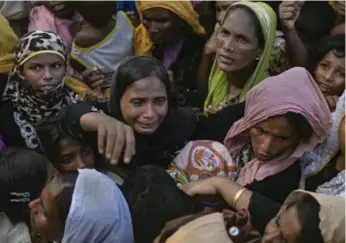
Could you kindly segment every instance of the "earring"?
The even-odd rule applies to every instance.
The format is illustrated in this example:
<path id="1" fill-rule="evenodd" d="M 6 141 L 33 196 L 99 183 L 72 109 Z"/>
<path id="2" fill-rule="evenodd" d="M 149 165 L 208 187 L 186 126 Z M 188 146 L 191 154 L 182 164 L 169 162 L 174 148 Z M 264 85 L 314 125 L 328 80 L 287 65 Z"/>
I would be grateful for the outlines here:
<path id="1" fill-rule="evenodd" d="M 258 61 L 261 59 L 261 55 L 258 55 L 255 60 Z"/>

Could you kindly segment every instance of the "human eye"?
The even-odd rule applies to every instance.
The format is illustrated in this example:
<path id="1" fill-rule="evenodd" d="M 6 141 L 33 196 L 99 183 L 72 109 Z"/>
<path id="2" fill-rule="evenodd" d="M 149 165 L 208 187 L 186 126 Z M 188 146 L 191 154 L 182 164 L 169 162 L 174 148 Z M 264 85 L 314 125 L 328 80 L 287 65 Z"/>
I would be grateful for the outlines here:
<path id="1" fill-rule="evenodd" d="M 30 68 L 30 70 L 35 71 L 39 71 L 43 68 L 42 67 L 41 65 L 31 65 Z"/>
<path id="2" fill-rule="evenodd" d="M 134 99 L 129 102 L 134 106 L 137 107 L 141 106 L 144 102 L 143 100 L 139 99 Z"/>
<path id="3" fill-rule="evenodd" d="M 72 157 L 70 156 L 64 156 L 66 157 L 62 157 L 61 162 L 63 164 L 70 164 L 72 161 Z"/>
<path id="4" fill-rule="evenodd" d="M 54 63 L 53 65 L 52 63 L 52 68 L 57 69 L 61 68 L 63 65 L 60 63 Z"/>
<path id="5" fill-rule="evenodd" d="M 162 98 L 164 97 L 155 99 L 155 104 L 160 105 L 161 105 L 165 104 L 166 100 L 166 98 Z"/>

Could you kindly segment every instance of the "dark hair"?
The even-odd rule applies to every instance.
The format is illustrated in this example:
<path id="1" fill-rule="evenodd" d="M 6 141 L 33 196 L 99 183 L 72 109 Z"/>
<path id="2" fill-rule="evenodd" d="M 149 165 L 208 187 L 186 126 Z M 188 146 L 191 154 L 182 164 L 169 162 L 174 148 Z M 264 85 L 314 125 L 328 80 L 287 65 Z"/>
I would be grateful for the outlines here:
<path id="1" fill-rule="evenodd" d="M 61 183 L 62 188 L 61 192 L 57 195 L 55 199 L 56 199 L 57 210 L 61 221 L 61 229 L 64 230 L 66 221 L 69 213 L 70 208 L 72 201 L 75 184 L 78 177 L 79 173 L 77 170 L 76 172 L 72 172 L 64 173 L 58 175 L 54 178 L 57 180 Z"/>
<path id="2" fill-rule="evenodd" d="M 265 40 L 261 25 L 255 13 L 249 8 L 245 6 L 241 5 L 236 5 L 232 6 L 225 17 L 226 20 L 227 16 L 233 11 L 239 9 L 243 10 L 247 13 L 253 24 L 255 32 L 256 37 L 257 37 L 260 48 L 264 49 L 265 45 Z"/>
<path id="3" fill-rule="evenodd" d="M 328 36 L 321 39 L 318 43 L 314 51 L 311 52 L 311 70 L 314 71 L 321 60 L 332 50 L 336 57 L 341 58 L 345 58 L 345 35 L 336 35 L 334 36 Z"/>
<path id="4" fill-rule="evenodd" d="M 78 139 L 79 138 L 74 137 L 64 130 L 60 123 L 60 116 L 55 116 L 44 120 L 40 123 L 36 129 L 37 134 L 40 142 L 41 147 L 45 156 L 50 160 L 55 168 L 59 170 L 60 166 L 61 149 L 60 142 L 64 139 L 70 138 L 78 143 L 82 146 L 86 146 L 86 142 L 84 142 L 82 138 Z"/>
<path id="5" fill-rule="evenodd" d="M 137 243 L 151 243 L 164 227 L 166 222 L 186 215 L 193 214 L 202 210 L 202 206 L 180 190 L 174 181 L 165 170 L 157 166 L 151 165 L 147 165 L 137 170 L 134 176 L 125 179 L 124 184 L 121 188 L 129 206 L 132 217 L 135 241 Z"/>
<path id="6" fill-rule="evenodd" d="M 62 130 L 59 124 L 59 119 L 56 115 L 43 121 L 37 128 L 37 134 L 43 151 L 45 156 L 53 163 L 54 167 L 58 167 L 60 155 L 61 154 L 60 141 L 68 137 L 68 135 L 62 131 Z"/>
<path id="7" fill-rule="evenodd" d="M 319 227 L 320 221 L 319 214 L 320 210 L 320 206 L 314 197 L 309 194 L 305 193 L 297 197 L 299 198 L 293 201 L 287 205 L 287 209 L 292 207 L 296 207 L 299 221 L 301 226 L 301 231 L 299 239 L 299 243 L 323 243 L 324 241 Z"/>
<path id="8" fill-rule="evenodd" d="M 76 9 L 77 12 L 82 16 L 84 20 L 95 27 L 99 27 L 99 28 L 103 27 L 108 24 L 108 23 L 112 18 L 113 15 L 116 14 L 117 10 L 117 6 L 116 2 L 112 1 L 77 1 L 73 2 L 73 4 Z"/>
<path id="9" fill-rule="evenodd" d="M 300 12 L 299 16 L 296 22 L 295 27 L 297 31 L 305 46 L 310 46 L 310 44 L 313 44 L 322 37 L 328 35 L 332 27 L 334 26 L 336 18 L 335 10 L 329 5 L 327 1 L 306 1 L 303 5 Z"/>
<path id="10" fill-rule="evenodd" d="M 294 131 L 296 131 L 296 133 L 298 136 L 299 141 L 308 141 L 311 137 L 313 133 L 313 130 L 311 126 L 307 120 L 300 114 L 295 113 L 291 112 L 289 112 L 284 115 L 288 121 L 288 123 L 292 126 Z"/>
<path id="11" fill-rule="evenodd" d="M 49 161 L 43 156 L 32 150 L 21 148 L 10 147 L 0 151 L 0 211 L 5 213 L 13 223 L 20 221 L 28 221 L 29 217 L 28 210 L 28 203 L 34 199 L 38 198 L 47 181 Z"/>
<path id="12" fill-rule="evenodd" d="M 139 80 L 152 76 L 156 76 L 165 86 L 167 93 L 169 106 L 170 104 L 170 98 L 171 90 L 169 76 L 167 71 L 160 61 L 152 57 L 148 56 L 134 56 L 126 59 L 119 65 L 118 70 L 113 77 L 113 84 L 111 88 L 111 97 L 109 105 L 110 115 L 120 120 L 124 120 L 123 119 L 120 109 L 120 100 L 126 90 L 130 85 Z"/>

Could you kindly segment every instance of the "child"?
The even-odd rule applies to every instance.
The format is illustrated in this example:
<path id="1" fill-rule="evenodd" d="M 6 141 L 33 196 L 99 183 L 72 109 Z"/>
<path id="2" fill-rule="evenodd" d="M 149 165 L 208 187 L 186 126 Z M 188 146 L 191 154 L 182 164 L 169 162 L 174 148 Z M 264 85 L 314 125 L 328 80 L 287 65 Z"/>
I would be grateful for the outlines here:
<path id="1" fill-rule="evenodd" d="M 28 28 L 28 32 L 39 30 L 51 31 L 59 35 L 63 40 L 68 53 L 71 47 L 74 36 L 82 19 L 75 10 L 72 4 L 67 1 L 43 1 L 41 6 L 36 6 L 31 10 L 29 18 L 30 22 Z"/>
<path id="2" fill-rule="evenodd" d="M 77 72 L 82 73 L 88 68 L 97 67 L 101 67 L 95 70 L 94 75 L 102 74 L 103 82 L 97 86 L 97 89 L 102 91 L 102 93 L 108 94 L 112 76 L 121 61 L 125 58 L 133 55 L 133 46 L 134 28 L 130 20 L 125 13 L 121 11 L 117 12 L 116 4 L 114 2 L 100 1 L 95 1 L 91 2 L 74 2 L 77 12 L 83 17 L 84 21 L 81 28 L 81 31 L 77 34 L 72 46 L 71 57 L 71 65 Z M 75 81 L 76 84 L 66 83 L 73 90 L 73 86 L 76 86 L 78 82 Z M 85 80 L 90 87 L 95 89 L 92 84 Z"/>

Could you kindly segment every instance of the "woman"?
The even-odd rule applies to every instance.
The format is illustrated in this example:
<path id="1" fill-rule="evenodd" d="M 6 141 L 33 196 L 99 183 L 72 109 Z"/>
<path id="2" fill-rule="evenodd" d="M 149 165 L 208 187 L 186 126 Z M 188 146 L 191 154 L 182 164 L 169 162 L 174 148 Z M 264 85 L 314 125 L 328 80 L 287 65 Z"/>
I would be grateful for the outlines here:
<path id="1" fill-rule="evenodd" d="M 334 110 L 337 102 L 339 98 L 345 90 L 345 61 L 344 63 L 345 55 L 345 35 L 338 35 L 336 36 L 329 36 L 322 39 L 311 53 L 310 55 L 311 63 L 311 71 L 317 83 L 325 97 L 332 112 Z"/>
<path id="2" fill-rule="evenodd" d="M 9 76 L 9 79 L 2 98 L 2 103 L 0 109 L 0 114 L 6 114 L 6 116 L 2 115 L 0 119 L 0 131 L 7 146 L 23 146 L 34 149 L 40 149 L 36 133 L 35 128 L 43 119 L 57 114 L 61 108 L 72 102 L 70 95 L 63 89 L 66 65 L 66 55 L 64 45 L 61 39 L 55 34 L 51 32 L 41 31 L 36 31 L 28 34 L 20 39 L 16 49 L 14 67 Z"/>
<path id="3" fill-rule="evenodd" d="M 279 212 L 266 225 L 262 240 L 256 238 L 249 242 L 263 242 L 267 243 L 276 242 L 304 242 L 309 243 L 322 242 L 344 242 L 345 238 L 345 208 L 344 210 L 345 200 L 343 197 L 330 196 L 302 191 L 298 190 L 291 193 L 282 206 L 276 205 Z M 234 198 L 228 194 L 227 185 L 217 184 L 209 178 L 209 181 L 202 181 L 198 184 L 183 190 L 190 195 L 221 195 L 232 207 Z M 245 220 L 233 221 L 232 230 L 229 228 L 225 215 L 223 218 L 219 216 L 218 221 L 224 222 L 220 225 L 218 230 L 222 230 L 221 225 L 226 228 L 226 232 L 233 232 L 237 233 L 239 242 L 247 242 L 244 238 L 249 237 L 250 233 L 254 236 L 253 230 L 244 233 L 233 228 L 238 228 L 239 222 Z M 162 237 L 169 238 L 175 236 L 175 232 L 179 233 L 179 228 L 183 229 L 191 219 L 199 220 L 199 216 L 194 216 L 180 221 L 176 220 L 176 226 L 168 231 L 168 224 L 161 234 L 161 242 L 166 242 Z M 248 210 L 237 206 L 239 215 L 244 215 Z M 231 182 L 222 178 L 226 184 Z M 241 202 L 243 196 L 237 201 Z M 202 238 L 202 231 L 200 233 Z"/>
<path id="4" fill-rule="evenodd" d="M 31 210 L 31 220 L 33 228 L 44 238 L 51 241 L 58 241 L 63 243 L 76 242 L 92 242 L 97 243 L 120 242 L 126 242 L 133 243 L 133 238 L 131 216 L 126 201 L 118 187 L 108 178 L 95 170 L 83 169 L 74 173 L 58 175 L 51 180 L 42 191 L 40 198 L 30 202 L 29 206 Z"/>
<path id="5" fill-rule="evenodd" d="M 198 15 L 194 10 L 190 1 L 173 1 L 169 2 L 149 1 L 136 1 L 137 9 L 141 19 L 142 23 L 137 29 L 135 49 L 136 55 L 147 55 L 151 53 L 152 56 L 162 61 L 165 67 L 172 71 L 177 90 L 176 104 L 183 106 L 191 106 L 201 108 L 203 100 L 197 95 L 196 91 L 197 85 L 196 81 L 199 64 L 205 42 L 205 31 L 199 22 Z"/>
<path id="6" fill-rule="evenodd" d="M 231 5 L 226 12 L 218 32 L 216 41 L 219 42 L 217 48 L 217 57 L 214 62 L 209 78 L 209 82 L 208 95 L 204 104 L 204 108 L 206 112 L 214 112 L 219 109 L 225 104 L 233 104 L 245 101 L 246 94 L 249 90 L 263 80 L 268 74 L 269 63 L 273 45 L 275 40 L 276 22 L 276 17 L 274 11 L 267 5 L 263 3 L 253 2 L 238 2 Z"/>
<path id="7" fill-rule="evenodd" d="M 265 79 L 262 83 L 251 90 L 246 97 L 246 104 L 244 116 L 233 124 L 225 138 L 224 143 L 234 161 L 234 169 L 228 177 L 233 179 L 239 184 L 249 189 L 257 192 L 275 201 L 282 203 L 291 191 L 298 188 L 301 175 L 299 160 L 304 153 L 310 151 L 325 138 L 328 133 L 331 123 L 331 117 L 326 103 L 314 80 L 306 70 L 301 68 L 293 68 L 277 76 Z M 180 163 L 178 168 L 184 173 L 189 173 L 190 168 L 181 166 L 185 163 Z M 191 162 L 194 168 L 199 168 L 199 162 L 197 158 Z M 185 154 L 190 155 L 194 153 L 194 148 Z M 189 163 L 192 159 L 188 157 L 185 164 Z M 212 163 L 213 159 L 208 161 Z"/>
<path id="8" fill-rule="evenodd" d="M 0 179 L 0 195 L 1 199 L 0 206 L 0 242 L 16 243 L 18 242 L 31 243 L 29 230 L 27 226 L 30 222 L 29 218 L 28 203 L 32 200 L 38 197 L 41 191 L 53 175 L 54 170 L 50 162 L 42 156 L 31 150 L 14 148 L 8 148 L 0 151 L 0 170 L 1 174 Z"/>
<path id="9" fill-rule="evenodd" d="M 61 123 L 65 130 L 73 137 L 78 138 L 82 136 L 84 140 L 95 145 L 100 153 L 113 164 L 117 164 L 122 150 L 121 141 L 129 141 L 135 137 L 137 141 L 130 142 L 137 147 L 134 156 L 134 148 L 127 149 L 120 159 L 120 165 L 128 169 L 147 164 L 153 164 L 166 168 L 189 140 L 196 140 L 207 139 L 222 142 L 234 121 L 238 120 L 243 114 L 244 104 L 226 108 L 218 114 L 210 117 L 197 117 L 194 111 L 189 108 L 177 108 L 172 105 L 169 76 L 164 66 L 157 59 L 147 56 L 136 56 L 123 61 L 114 77 L 109 107 L 103 107 L 100 103 L 96 104 L 105 113 L 110 115 L 110 117 L 100 113 L 88 103 L 80 103 L 69 106 L 62 111 Z M 93 133 L 94 138 L 86 138 L 88 131 Z M 100 135 L 96 138 L 95 131 Z M 210 127 L 216 128 L 211 131 Z M 128 163 L 131 158 L 131 164 Z"/>
<path id="10" fill-rule="evenodd" d="M 345 195 L 345 92 L 340 98 L 335 111 L 333 114 L 333 124 L 329 134 L 322 144 L 317 147 L 313 151 L 306 154 L 302 157 L 301 162 L 302 169 L 305 183 L 304 188 L 307 190 L 329 195 Z"/>

